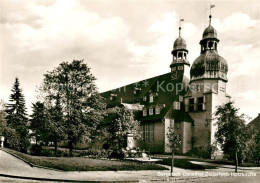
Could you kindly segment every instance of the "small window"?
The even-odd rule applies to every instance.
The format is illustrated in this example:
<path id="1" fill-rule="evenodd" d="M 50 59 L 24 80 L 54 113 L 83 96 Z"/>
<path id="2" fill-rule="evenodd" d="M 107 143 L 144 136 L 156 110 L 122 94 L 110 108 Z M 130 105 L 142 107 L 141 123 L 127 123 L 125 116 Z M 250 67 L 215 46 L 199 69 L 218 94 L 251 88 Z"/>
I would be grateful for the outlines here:
<path id="1" fill-rule="evenodd" d="M 190 105 L 192 106 L 189 106 L 189 112 L 193 112 L 194 110 L 194 105 Z"/>
<path id="2" fill-rule="evenodd" d="M 178 70 L 183 70 L 183 66 L 178 66 Z"/>
<path id="3" fill-rule="evenodd" d="M 198 97 L 198 103 L 205 103 L 205 98 L 203 97 Z"/>
<path id="4" fill-rule="evenodd" d="M 147 101 L 147 97 L 145 96 L 143 96 L 143 101 Z"/>
<path id="5" fill-rule="evenodd" d="M 175 110 L 180 110 L 180 102 L 174 101 L 173 105 L 175 106 L 173 106 Z"/>
<path id="6" fill-rule="evenodd" d="M 179 102 L 183 102 L 183 96 L 179 96 Z"/>
<path id="7" fill-rule="evenodd" d="M 208 45 L 209 45 L 209 49 L 213 49 L 213 42 L 209 42 Z"/>
<path id="8" fill-rule="evenodd" d="M 153 101 L 153 95 L 150 95 L 150 103 L 154 102 Z"/>
<path id="9" fill-rule="evenodd" d="M 205 104 L 198 104 L 197 108 L 198 106 L 198 111 L 204 111 L 205 109 Z"/>
<path id="10" fill-rule="evenodd" d="M 160 109 L 161 108 L 157 107 L 155 109 L 155 114 L 160 114 Z"/>
<path id="11" fill-rule="evenodd" d="M 153 108 L 151 106 L 149 109 L 149 115 L 153 115 Z"/>
<path id="12" fill-rule="evenodd" d="M 176 71 L 176 67 L 172 67 L 171 71 Z"/>
<path id="13" fill-rule="evenodd" d="M 190 98 L 192 99 L 189 99 L 189 104 L 192 104 L 190 105 L 194 104 L 194 98 Z"/>
<path id="14" fill-rule="evenodd" d="M 147 116 L 147 110 L 145 109 L 143 109 L 143 116 Z"/>

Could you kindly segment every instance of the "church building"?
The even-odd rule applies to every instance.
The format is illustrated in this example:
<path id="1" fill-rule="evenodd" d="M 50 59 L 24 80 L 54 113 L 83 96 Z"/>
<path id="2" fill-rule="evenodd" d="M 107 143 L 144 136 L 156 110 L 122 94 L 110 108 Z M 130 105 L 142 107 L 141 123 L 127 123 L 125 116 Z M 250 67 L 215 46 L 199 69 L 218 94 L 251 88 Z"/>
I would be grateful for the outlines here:
<path id="1" fill-rule="evenodd" d="M 217 31 L 211 24 L 211 14 L 209 17 L 209 25 L 203 32 L 201 41 L 199 42 L 201 49 L 200 54 L 191 66 L 187 58 L 188 52 L 186 42 L 181 36 L 181 27 L 179 27 L 179 37 L 174 41 L 173 48 L 171 53 L 173 58 L 170 64 L 170 72 L 161 75 L 124 86 L 100 94 L 105 98 L 107 104 L 107 108 L 111 109 L 117 106 L 123 106 L 134 111 L 136 120 L 140 121 L 142 132 L 142 140 L 136 141 L 136 146 L 151 152 L 163 153 L 172 152 L 167 145 L 168 142 L 167 135 L 169 127 L 174 127 L 181 137 L 181 144 L 179 149 L 179 153 L 186 153 L 194 147 L 198 147 L 202 146 L 206 147 L 210 145 L 214 142 L 214 136 L 216 129 L 215 123 L 212 119 L 213 114 L 217 106 L 230 101 L 230 97 L 226 92 L 227 76 L 228 68 L 227 61 L 219 55 L 218 50 L 219 39 L 217 37 Z"/>

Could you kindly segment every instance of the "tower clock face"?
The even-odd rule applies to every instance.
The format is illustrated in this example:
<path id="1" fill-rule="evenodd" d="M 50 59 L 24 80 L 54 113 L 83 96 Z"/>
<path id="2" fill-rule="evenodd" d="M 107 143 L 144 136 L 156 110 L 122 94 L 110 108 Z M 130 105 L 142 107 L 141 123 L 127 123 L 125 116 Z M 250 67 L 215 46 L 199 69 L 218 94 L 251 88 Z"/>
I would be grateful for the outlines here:
<path id="1" fill-rule="evenodd" d="M 171 79 L 173 80 L 177 79 L 177 71 L 173 71 L 171 74 Z"/>

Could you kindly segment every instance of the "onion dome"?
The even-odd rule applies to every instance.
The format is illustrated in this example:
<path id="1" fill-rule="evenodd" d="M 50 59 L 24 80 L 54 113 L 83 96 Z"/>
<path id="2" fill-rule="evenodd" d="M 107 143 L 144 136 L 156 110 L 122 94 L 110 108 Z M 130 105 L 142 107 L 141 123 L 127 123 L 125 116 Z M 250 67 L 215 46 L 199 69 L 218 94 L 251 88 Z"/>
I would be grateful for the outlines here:
<path id="1" fill-rule="evenodd" d="M 186 46 L 186 42 L 182 37 L 178 37 L 175 41 L 173 46 L 173 50 L 187 50 Z"/>
<path id="2" fill-rule="evenodd" d="M 218 54 L 217 47 L 217 45 L 219 41 L 217 38 L 217 32 L 209 23 L 209 26 L 205 29 L 203 33 L 202 40 L 200 41 L 201 49 L 201 53 L 199 57 L 193 62 L 190 72 L 191 80 L 192 81 L 199 79 L 221 79 L 225 81 L 227 81 L 227 79 L 228 65 L 226 60 Z M 209 17 L 211 23 L 211 14 Z"/>
<path id="3" fill-rule="evenodd" d="M 226 60 L 218 54 L 216 50 L 207 50 L 207 51 L 199 56 L 193 63 L 190 71 L 191 79 L 193 80 L 205 78 L 219 78 L 227 81 L 227 79 L 226 75 L 228 71 L 228 65 Z"/>
<path id="4" fill-rule="evenodd" d="M 204 31 L 203 34 L 203 38 L 202 39 L 212 38 L 216 38 L 217 40 L 217 31 L 216 30 L 213 26 L 209 25 Z"/>
<path id="5" fill-rule="evenodd" d="M 172 52 L 171 52 L 173 56 L 173 60 L 170 66 L 171 68 L 175 66 L 177 65 L 175 64 L 183 64 L 190 65 L 190 64 L 187 59 L 187 55 L 188 53 L 186 41 L 181 37 L 181 27 L 179 27 L 179 37 L 174 41 L 173 48 Z"/>

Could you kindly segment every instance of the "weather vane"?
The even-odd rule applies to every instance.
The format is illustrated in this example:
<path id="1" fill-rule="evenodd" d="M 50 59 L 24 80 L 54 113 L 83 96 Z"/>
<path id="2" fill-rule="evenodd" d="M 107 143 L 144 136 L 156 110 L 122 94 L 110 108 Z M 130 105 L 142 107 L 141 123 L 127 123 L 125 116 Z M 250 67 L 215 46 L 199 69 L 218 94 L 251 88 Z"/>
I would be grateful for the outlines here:
<path id="1" fill-rule="evenodd" d="M 210 26 L 211 24 L 211 20 L 212 16 L 211 13 L 211 9 L 215 7 L 215 5 L 210 3 L 210 12 L 209 19 L 210 17 L 209 24 Z"/>
<path id="2" fill-rule="evenodd" d="M 179 37 L 181 37 L 181 22 L 184 21 L 183 17 L 182 19 L 180 15 L 179 24 Z"/>

